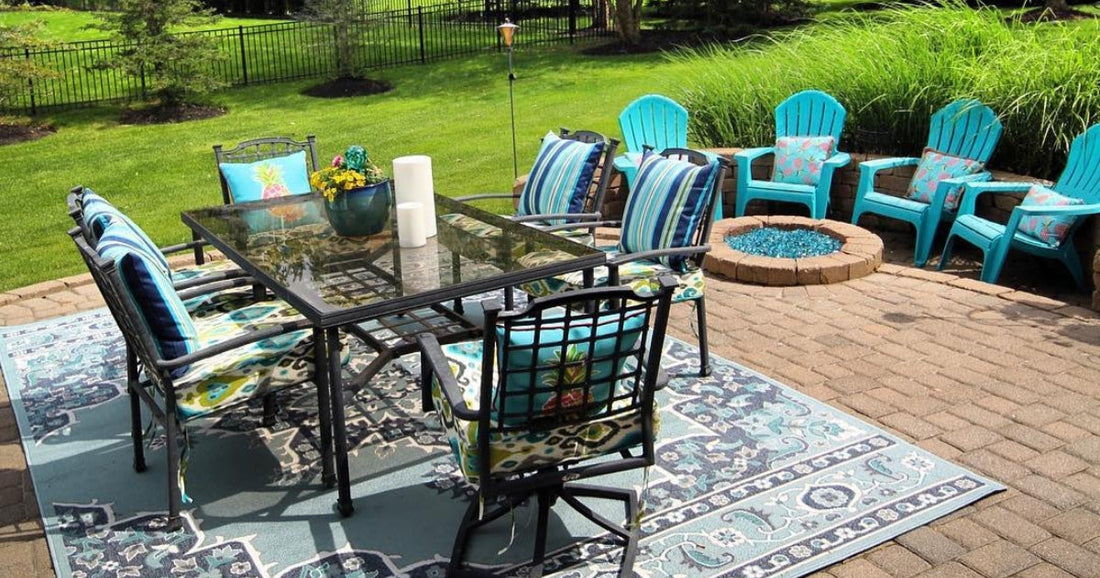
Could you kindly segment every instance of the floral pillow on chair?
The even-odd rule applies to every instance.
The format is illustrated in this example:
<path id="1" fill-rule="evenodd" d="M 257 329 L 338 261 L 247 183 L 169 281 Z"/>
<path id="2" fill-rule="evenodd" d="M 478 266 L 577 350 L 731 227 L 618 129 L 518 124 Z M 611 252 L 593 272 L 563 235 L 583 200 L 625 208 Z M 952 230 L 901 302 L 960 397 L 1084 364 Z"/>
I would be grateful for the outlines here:
<path id="1" fill-rule="evenodd" d="M 927 204 L 931 203 L 940 181 L 970 175 L 980 172 L 983 168 L 983 163 L 976 160 L 953 156 L 927 147 L 923 153 L 917 168 L 909 184 L 907 192 L 909 199 Z M 944 208 L 950 210 L 956 210 L 961 199 L 961 185 L 949 190 L 944 202 Z"/>
<path id="2" fill-rule="evenodd" d="M 1078 217 L 1074 215 L 1064 216 L 1041 215 L 1023 216 L 1020 222 L 1018 231 L 1040 240 L 1053 247 L 1060 245 L 1065 239 L 1070 229 Z M 1035 185 L 1029 189 L 1020 206 L 1068 206 L 1085 204 L 1082 199 L 1064 196 L 1046 187 Z"/>
<path id="3" fill-rule="evenodd" d="M 799 136 L 797 137 L 778 137 L 775 147 L 775 159 L 772 177 L 772 182 L 777 182 L 815 186 L 819 183 L 824 162 L 835 153 L 836 141 L 832 136 Z"/>

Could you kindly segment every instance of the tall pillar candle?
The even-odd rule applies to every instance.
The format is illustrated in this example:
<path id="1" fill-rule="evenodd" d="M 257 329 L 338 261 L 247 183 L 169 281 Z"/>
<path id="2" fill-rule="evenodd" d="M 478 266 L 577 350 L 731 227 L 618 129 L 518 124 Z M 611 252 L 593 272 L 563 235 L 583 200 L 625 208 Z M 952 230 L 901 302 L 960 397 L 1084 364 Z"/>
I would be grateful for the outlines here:
<path id="1" fill-rule="evenodd" d="M 433 237 L 437 234 L 435 210 L 433 177 L 430 157 L 423 155 L 397 157 L 393 161 L 393 176 L 395 191 L 396 203 L 418 202 L 422 204 L 424 209 L 425 229 L 427 237 Z"/>

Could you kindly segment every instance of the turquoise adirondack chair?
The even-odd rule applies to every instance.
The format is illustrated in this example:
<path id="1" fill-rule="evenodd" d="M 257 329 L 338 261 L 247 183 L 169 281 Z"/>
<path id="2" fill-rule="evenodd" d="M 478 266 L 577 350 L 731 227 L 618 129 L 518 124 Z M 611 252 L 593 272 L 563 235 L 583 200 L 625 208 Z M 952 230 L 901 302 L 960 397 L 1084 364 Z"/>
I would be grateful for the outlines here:
<path id="1" fill-rule="evenodd" d="M 1033 183 L 986 182 L 966 183 L 963 201 L 950 231 L 938 268 L 942 269 L 950 257 L 954 240 L 958 237 L 973 244 L 983 251 L 984 256 L 981 280 L 994 284 L 999 277 L 1009 249 L 1015 249 L 1041 257 L 1058 259 L 1065 264 L 1079 287 L 1083 289 L 1087 287 L 1081 264 L 1073 243 L 1074 233 L 1090 215 L 1100 214 L 1100 124 L 1095 124 L 1074 139 L 1070 148 L 1066 166 L 1057 181 L 1050 189 L 1063 196 L 1081 200 L 1085 204 L 1073 205 L 1056 205 L 1024 204 L 1014 208 L 1006 226 L 974 215 L 977 197 L 984 194 L 1018 193 L 1030 190 Z M 1077 216 L 1060 243 L 1051 244 L 1024 232 L 1021 227 L 1028 219 L 1045 216 L 1063 217 Z"/>
<path id="2" fill-rule="evenodd" d="M 920 268 L 926 264 L 939 222 L 955 220 L 955 208 L 945 203 L 951 190 L 960 187 L 963 182 L 988 181 L 992 176 L 984 170 L 958 177 L 939 180 L 930 203 L 874 191 L 875 175 L 880 171 L 903 166 L 918 166 L 922 159 L 915 157 L 899 157 L 860 162 L 861 177 L 851 220 L 852 224 L 857 224 L 861 214 L 870 213 L 905 221 L 914 225 L 916 232 L 914 263 Z M 984 167 L 993 152 L 1002 132 L 1002 124 L 992 109 L 974 99 L 960 99 L 949 104 L 935 113 L 931 118 L 927 148 L 948 155 L 976 161 Z"/>
<path id="3" fill-rule="evenodd" d="M 684 107 L 670 98 L 656 94 L 649 94 L 632 101 L 618 116 L 626 152 L 615 159 L 614 165 L 626 178 L 632 190 L 644 147 L 648 146 L 659 152 L 667 148 L 687 148 L 688 112 Z"/>
<path id="4" fill-rule="evenodd" d="M 834 148 L 832 155 L 825 159 L 821 167 L 820 177 L 816 184 L 806 184 L 752 179 L 751 166 L 754 161 L 767 154 L 776 155 L 776 146 L 746 149 L 734 155 L 738 169 L 736 215 L 743 216 L 749 201 L 755 199 L 772 200 L 804 204 L 809 207 L 812 218 L 825 218 L 828 206 L 832 176 L 835 170 L 848 164 L 851 158 L 847 153 L 839 152 Z M 835 98 L 823 92 L 815 90 L 807 90 L 794 94 L 776 107 L 776 139 L 783 137 L 834 137 L 834 147 L 838 147 L 846 116 L 846 110 Z"/>

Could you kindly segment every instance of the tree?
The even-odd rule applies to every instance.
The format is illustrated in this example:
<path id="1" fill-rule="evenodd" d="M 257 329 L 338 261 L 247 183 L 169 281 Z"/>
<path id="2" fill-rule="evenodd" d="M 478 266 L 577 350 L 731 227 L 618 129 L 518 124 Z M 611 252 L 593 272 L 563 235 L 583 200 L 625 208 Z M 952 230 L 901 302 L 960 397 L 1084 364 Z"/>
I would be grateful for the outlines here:
<path id="1" fill-rule="evenodd" d="M 37 80 L 56 77 L 58 72 L 42 66 L 18 52 L 7 52 L 0 56 L 0 107 L 8 107 L 11 96 L 25 91 L 29 84 Z M 43 45 L 39 31 L 43 26 L 41 22 L 16 26 L 0 25 L 0 46 L 12 47 L 31 48 Z"/>
<path id="2" fill-rule="evenodd" d="M 307 0 L 304 12 L 308 19 L 333 25 L 335 42 L 337 74 L 337 78 L 351 78 L 355 76 L 354 56 L 359 50 L 361 46 L 361 39 L 359 34 L 352 30 L 352 24 L 355 20 L 356 8 L 354 0 Z"/>
<path id="3" fill-rule="evenodd" d="M 620 37 L 623 43 L 631 46 L 635 46 L 641 43 L 641 31 L 642 9 L 643 0 L 614 0 L 615 6 L 615 24 Z"/>
<path id="4" fill-rule="evenodd" d="M 195 104 L 203 102 L 209 94 L 224 84 L 216 75 L 210 63 L 223 57 L 211 37 L 202 34 L 174 33 L 179 27 L 213 22 L 217 17 L 198 0 L 119 0 L 117 12 L 101 13 L 100 22 L 96 27 L 109 32 L 112 38 L 128 45 L 102 64 L 116 67 L 131 75 L 141 78 L 148 97 L 167 108 L 178 108 L 185 104 Z"/>

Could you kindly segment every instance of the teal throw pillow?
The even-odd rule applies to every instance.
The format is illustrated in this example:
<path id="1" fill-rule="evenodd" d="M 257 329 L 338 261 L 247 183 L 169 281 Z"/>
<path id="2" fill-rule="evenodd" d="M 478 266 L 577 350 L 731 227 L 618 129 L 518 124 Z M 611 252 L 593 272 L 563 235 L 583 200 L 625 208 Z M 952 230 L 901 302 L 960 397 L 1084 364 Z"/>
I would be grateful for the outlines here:
<path id="1" fill-rule="evenodd" d="M 1065 239 L 1070 229 L 1077 220 L 1077 215 L 1060 216 L 1044 215 L 1028 215 L 1024 214 L 1019 224 L 1018 231 L 1040 240 L 1053 247 L 1059 246 Z M 1082 199 L 1064 196 L 1046 187 L 1039 185 L 1034 185 L 1029 189 L 1020 206 L 1070 206 L 1085 204 Z"/>
<path id="2" fill-rule="evenodd" d="M 229 187 L 232 202 L 244 202 L 307 193 L 311 191 L 306 161 L 306 151 L 300 151 L 287 156 L 264 159 L 250 163 L 221 163 L 219 168 Z"/>
<path id="3" fill-rule="evenodd" d="M 545 318 L 538 330 L 513 328 L 508 333 L 507 356 L 505 357 L 505 329 L 497 325 L 500 376 L 505 389 L 495 393 L 494 410 L 503 410 L 502 422 L 509 425 L 525 424 L 530 405 L 533 415 L 553 416 L 571 408 L 587 407 L 590 414 L 598 413 L 610 401 L 629 355 L 619 355 L 635 349 L 644 327 L 645 317 L 641 312 L 630 313 L 622 320 L 620 332 L 620 313 L 612 311 L 586 321 L 574 320 L 566 332 L 564 318 Z M 586 400 L 585 391 L 586 383 L 588 387 Z"/>
<path id="4" fill-rule="evenodd" d="M 635 181 L 634 189 L 628 197 L 625 207 L 619 249 L 627 253 L 689 246 L 707 208 L 712 201 L 715 180 L 720 172 L 720 163 L 715 159 L 702 166 L 685 161 L 669 159 L 647 150 L 642 160 Z M 687 271 L 687 258 L 680 256 L 659 258 L 660 262 L 678 272 Z"/>
<path id="5" fill-rule="evenodd" d="M 587 143 L 566 139 L 562 139 L 550 132 L 544 138 L 534 164 L 529 174 L 517 207 L 517 214 L 522 216 L 570 213 L 580 213 L 584 211 L 586 199 L 604 146 L 603 142 Z M 552 219 L 550 224 L 557 224 L 565 221 Z"/>
<path id="6" fill-rule="evenodd" d="M 946 154 L 927 147 L 923 153 L 916 170 L 907 188 L 908 198 L 927 204 L 931 203 L 941 180 L 962 177 L 980 172 L 983 168 L 983 164 L 975 160 Z M 961 185 L 950 188 L 946 195 L 943 208 L 953 211 L 957 209 L 961 198 Z"/>
<path id="7" fill-rule="evenodd" d="M 101 236 L 96 248 L 101 257 L 114 261 L 131 300 L 141 317 L 138 321 L 150 332 L 162 358 L 168 360 L 186 355 L 199 349 L 198 333 L 187 310 L 173 287 L 171 279 L 161 270 L 147 252 L 134 245 L 131 232 L 126 224 L 116 221 L 108 225 Z M 186 371 L 187 366 L 174 369 L 172 374 L 177 377 Z"/>
<path id="8" fill-rule="evenodd" d="M 794 137 L 780 137 L 776 140 L 772 181 L 776 182 L 814 186 L 819 183 L 824 162 L 834 154 L 837 141 L 831 136 L 796 136 Z"/>
<path id="9" fill-rule="evenodd" d="M 86 188 L 81 198 L 81 202 L 84 227 L 90 232 L 94 241 L 98 243 L 105 229 L 113 222 L 119 222 L 125 224 L 131 231 L 125 232 L 120 229 L 116 230 L 116 234 L 120 237 L 124 234 L 134 248 L 142 250 L 165 274 L 169 274 L 170 270 L 168 262 L 154 241 L 135 223 L 131 219 L 102 197 Z"/>

